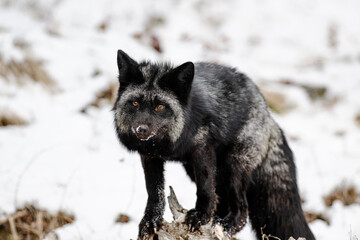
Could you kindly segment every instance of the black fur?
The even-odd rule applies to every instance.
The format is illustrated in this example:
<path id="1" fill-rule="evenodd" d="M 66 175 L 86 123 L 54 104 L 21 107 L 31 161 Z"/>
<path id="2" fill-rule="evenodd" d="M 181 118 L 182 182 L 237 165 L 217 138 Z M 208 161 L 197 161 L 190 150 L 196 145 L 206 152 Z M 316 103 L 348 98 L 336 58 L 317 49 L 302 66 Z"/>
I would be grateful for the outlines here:
<path id="1" fill-rule="evenodd" d="M 148 200 L 144 216 L 139 226 L 139 239 L 149 239 L 161 226 L 165 203 L 164 196 L 164 161 L 172 160 L 181 162 L 190 178 L 197 184 L 197 199 L 195 208 L 188 212 L 185 222 L 195 230 L 213 218 L 230 234 L 234 234 L 244 227 L 248 215 L 258 238 L 262 240 L 262 232 L 285 239 L 303 237 L 309 240 L 315 239 L 307 224 L 302 211 L 296 180 L 296 172 L 292 153 L 282 132 L 269 113 L 265 100 L 253 82 L 243 74 L 233 69 L 210 63 L 186 63 L 175 68 L 168 64 L 156 64 L 149 62 L 136 62 L 119 49 L 118 60 L 120 88 L 117 100 L 114 106 L 116 130 L 121 143 L 129 149 L 140 153 L 145 175 Z M 165 107 L 158 110 L 159 105 Z"/>

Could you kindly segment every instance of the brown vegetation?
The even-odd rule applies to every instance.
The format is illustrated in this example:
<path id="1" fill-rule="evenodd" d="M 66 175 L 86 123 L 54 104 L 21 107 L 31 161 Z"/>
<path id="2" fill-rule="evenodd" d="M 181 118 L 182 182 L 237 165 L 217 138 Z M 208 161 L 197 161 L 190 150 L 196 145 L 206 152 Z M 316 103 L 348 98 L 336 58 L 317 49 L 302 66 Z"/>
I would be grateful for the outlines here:
<path id="1" fill-rule="evenodd" d="M 327 94 L 327 88 L 323 86 L 317 86 L 305 84 L 300 84 L 291 80 L 285 79 L 283 79 L 278 82 L 285 85 L 296 86 L 304 89 L 310 99 L 314 101 L 317 100 L 325 99 Z"/>
<path id="2" fill-rule="evenodd" d="M 137 40 L 143 44 L 151 47 L 156 51 L 161 54 L 163 51 L 162 45 L 159 37 L 155 30 L 159 27 L 163 25 L 165 23 L 165 19 L 163 17 L 154 15 L 149 17 L 144 25 L 144 29 L 134 34 L 133 33 L 133 38 Z"/>
<path id="3" fill-rule="evenodd" d="M 0 54 L 0 76 L 9 81 L 13 81 L 22 86 L 27 81 L 31 81 L 42 84 L 44 86 L 52 88 L 55 86 L 55 82 L 53 80 L 44 68 L 42 62 L 31 57 L 27 57 L 20 61 L 14 60 L 5 61 Z"/>
<path id="4" fill-rule="evenodd" d="M 118 82 L 116 82 L 109 84 L 109 86 L 108 86 L 96 94 L 95 99 L 84 107 L 81 110 L 82 113 L 86 113 L 89 107 L 92 107 L 99 108 L 105 105 L 106 104 L 112 104 L 115 102 L 117 95 L 117 93 L 119 86 Z"/>
<path id="5" fill-rule="evenodd" d="M 16 212 L 10 215 L 4 219 L 0 221 L 0 239 L 7 240 L 40 240 L 44 238 L 47 234 L 51 232 L 55 229 L 67 224 L 74 222 L 74 216 L 65 213 L 60 211 L 55 215 L 51 214 L 44 210 L 38 209 L 32 205 L 28 205 L 23 208 L 16 210 Z"/>
<path id="6" fill-rule="evenodd" d="M 324 197 L 324 199 L 325 205 L 329 207 L 332 206 L 334 201 L 338 200 L 342 202 L 345 206 L 353 204 L 359 204 L 360 202 L 360 193 L 356 190 L 354 186 L 350 185 L 350 186 L 343 184 L 334 189 L 330 194 Z"/>
<path id="7" fill-rule="evenodd" d="M 330 221 L 328 217 L 324 216 L 322 213 L 318 213 L 312 212 L 304 211 L 304 214 L 307 221 L 309 223 L 314 222 L 312 221 L 319 220 L 323 221 L 328 225 L 330 225 Z"/>
<path id="8" fill-rule="evenodd" d="M 261 88 L 261 92 L 264 96 L 270 109 L 274 112 L 278 114 L 282 114 L 287 112 L 291 110 L 295 107 L 295 104 L 291 102 L 287 99 L 285 95 L 281 94 L 281 93 L 268 90 Z"/>
<path id="9" fill-rule="evenodd" d="M 28 121 L 23 118 L 17 114 L 9 110 L 0 109 L 0 127 L 13 126 L 23 126 L 28 124 Z"/>
<path id="10" fill-rule="evenodd" d="M 128 223 L 130 221 L 130 217 L 128 215 L 124 214 L 120 214 L 115 221 L 117 223 Z"/>
<path id="11" fill-rule="evenodd" d="M 360 112 L 355 118 L 355 122 L 358 127 L 360 127 Z"/>

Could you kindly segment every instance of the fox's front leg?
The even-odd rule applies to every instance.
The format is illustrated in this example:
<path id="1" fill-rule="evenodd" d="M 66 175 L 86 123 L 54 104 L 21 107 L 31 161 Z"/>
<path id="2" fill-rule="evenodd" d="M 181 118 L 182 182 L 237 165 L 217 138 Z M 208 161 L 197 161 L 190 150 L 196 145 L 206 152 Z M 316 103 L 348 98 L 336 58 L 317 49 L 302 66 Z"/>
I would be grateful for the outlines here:
<path id="1" fill-rule="evenodd" d="M 164 194 L 164 162 L 162 159 L 151 157 L 145 155 L 141 155 L 142 164 L 144 171 L 146 184 L 146 188 L 148 193 L 148 198 L 144 216 L 141 221 L 139 225 L 139 232 L 138 239 L 143 240 L 150 239 L 151 235 L 152 237 L 156 231 L 159 230 L 162 224 L 165 203 Z"/>
<path id="2" fill-rule="evenodd" d="M 187 171 L 191 178 L 195 181 L 197 188 L 197 199 L 195 208 L 188 212 L 185 220 L 186 224 L 188 224 L 192 230 L 198 230 L 200 226 L 206 224 L 211 218 L 213 216 L 216 209 L 216 199 L 217 199 L 215 191 L 215 165 L 216 167 L 215 160 L 216 162 L 214 150 L 212 148 L 202 147 L 204 148 L 199 148 L 193 152 L 191 157 L 189 161 L 185 166 Z"/>

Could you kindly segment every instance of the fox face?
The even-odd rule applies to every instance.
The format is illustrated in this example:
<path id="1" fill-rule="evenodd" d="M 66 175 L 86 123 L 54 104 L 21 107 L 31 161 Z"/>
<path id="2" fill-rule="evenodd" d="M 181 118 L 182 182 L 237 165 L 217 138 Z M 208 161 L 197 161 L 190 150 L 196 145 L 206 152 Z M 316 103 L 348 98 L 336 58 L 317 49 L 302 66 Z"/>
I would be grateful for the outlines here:
<path id="1" fill-rule="evenodd" d="M 169 64 L 155 64 L 147 62 L 138 63 L 119 49 L 117 59 L 120 85 L 117 99 L 113 108 L 115 116 L 115 126 L 121 142 L 131 150 L 141 150 L 142 146 L 150 145 L 147 142 L 176 142 L 182 134 L 186 118 L 184 110 L 187 106 L 191 86 L 194 76 L 194 65 L 191 61 L 174 68 Z"/>
<path id="2" fill-rule="evenodd" d="M 139 93 L 134 96 L 130 97 L 127 102 L 121 108 L 124 113 L 124 118 L 121 124 L 126 127 L 128 132 L 130 127 L 132 133 L 141 141 L 147 141 L 154 137 L 155 138 L 163 139 L 168 135 L 169 127 L 174 117 L 174 113 L 168 102 L 162 99 L 155 95 L 146 96 L 145 94 Z"/>

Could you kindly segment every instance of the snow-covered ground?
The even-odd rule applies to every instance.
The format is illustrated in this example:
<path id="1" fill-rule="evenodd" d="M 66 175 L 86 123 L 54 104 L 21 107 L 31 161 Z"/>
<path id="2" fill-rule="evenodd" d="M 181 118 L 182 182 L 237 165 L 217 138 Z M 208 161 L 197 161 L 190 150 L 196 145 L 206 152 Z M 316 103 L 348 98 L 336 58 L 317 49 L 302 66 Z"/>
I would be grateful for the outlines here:
<path id="1" fill-rule="evenodd" d="M 330 219 L 330 226 L 319 219 L 309 225 L 318 239 L 356 239 L 360 237 L 360 204 L 344 206 L 338 201 L 331 207 L 325 207 L 323 199 L 335 187 L 343 183 L 353 184 L 360 191 L 360 123 L 355 121 L 360 112 L 360 0 L 297 0 L 293 1 L 233 0 L 196 0 L 192 1 L 160 0 L 150 1 L 86 0 L 0 0 L 0 60 L 6 63 L 12 61 L 22 62 L 26 58 L 38 59 L 57 86 L 50 88 L 23 78 L 21 83 L 10 75 L 6 77 L 0 74 L 0 113 L 12 111 L 30 123 L 22 127 L 0 127 L 0 212 L 9 213 L 29 202 L 51 211 L 63 210 L 75 214 L 76 222 L 56 230 L 61 240 L 129 239 L 137 237 L 137 224 L 141 219 L 147 198 L 141 164 L 137 155 L 129 153 L 119 145 L 113 129 L 111 105 L 107 103 L 100 108 L 90 107 L 85 115 L 80 110 L 95 98 L 96 93 L 116 81 L 117 72 L 116 59 L 117 49 L 122 49 L 135 59 L 170 60 L 176 64 L 186 61 L 212 61 L 233 66 L 246 73 L 260 86 L 282 94 L 292 107 L 287 113 L 273 114 L 286 133 L 296 157 L 299 185 L 304 204 L 304 210 L 322 213 Z M 166 184 L 173 186 L 183 207 L 190 208 L 195 205 L 195 188 L 179 165 L 170 162 L 166 167 Z M 326 87 L 325 97 L 313 101 L 300 85 Z M 248 225 L 236 237 L 240 239 L 255 239 Z M 131 216 L 128 224 L 114 223 L 120 212 Z M 161 54 L 153 48 L 159 42 Z M 168 209 L 164 218 L 172 220 Z M 282 84 L 287 80 L 292 84 Z"/>

